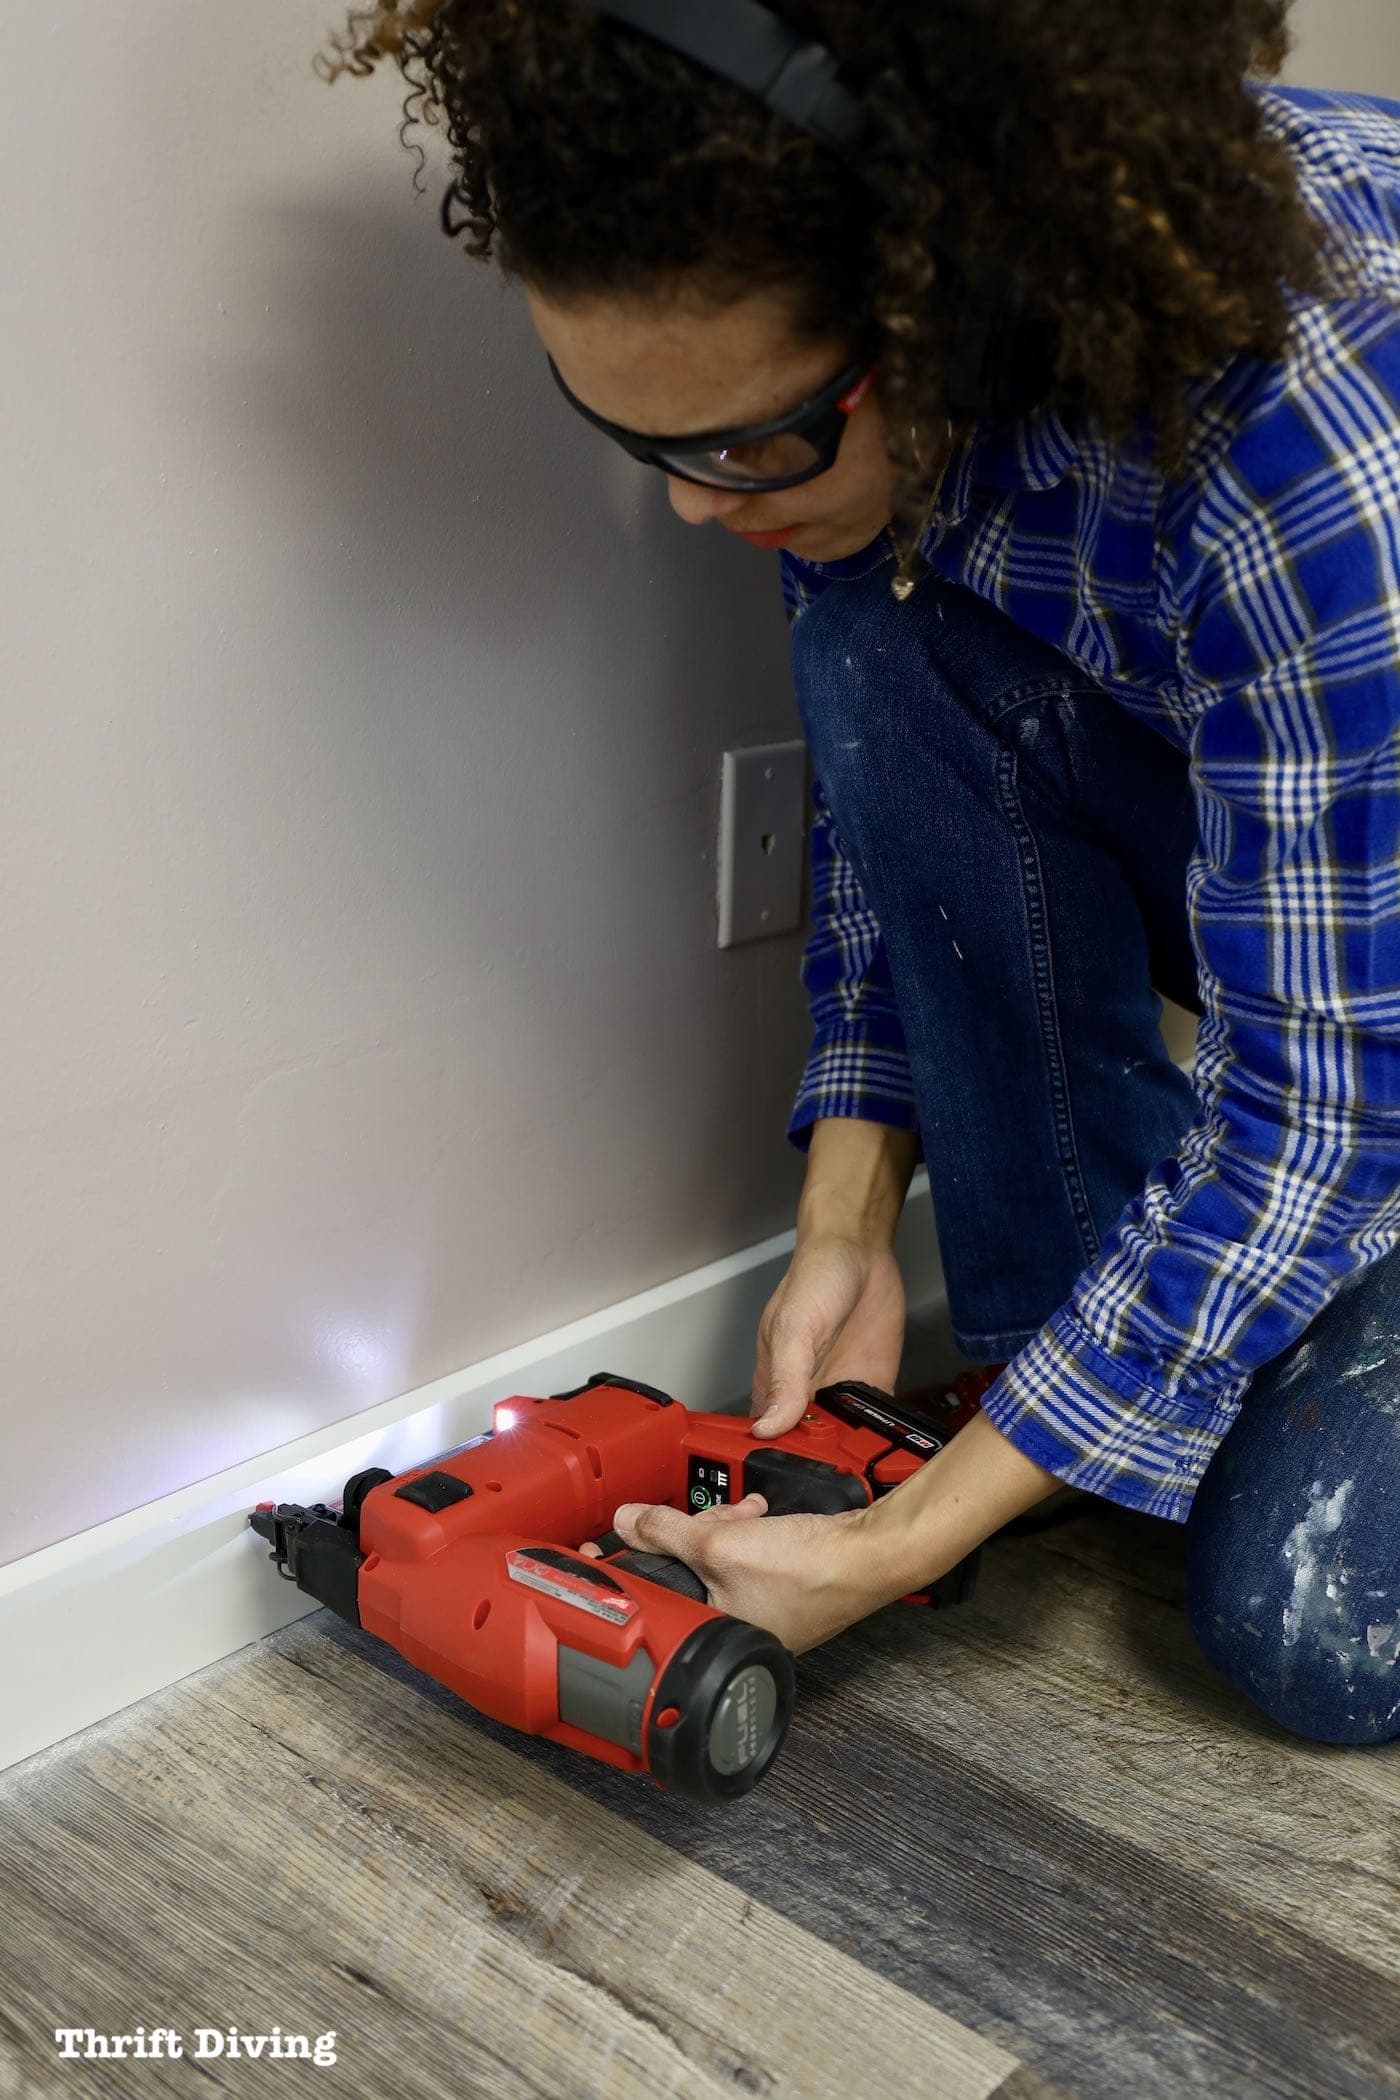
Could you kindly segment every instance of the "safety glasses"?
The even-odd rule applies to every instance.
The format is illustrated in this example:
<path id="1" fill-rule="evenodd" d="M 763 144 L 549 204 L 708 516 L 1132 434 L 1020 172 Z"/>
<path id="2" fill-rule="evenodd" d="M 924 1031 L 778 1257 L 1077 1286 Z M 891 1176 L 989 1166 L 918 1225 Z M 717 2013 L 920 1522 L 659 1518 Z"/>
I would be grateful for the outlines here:
<path id="1" fill-rule="evenodd" d="M 641 462 L 693 483 L 745 492 L 779 490 L 812 480 L 832 467 L 850 416 L 873 384 L 876 367 L 862 355 L 819 392 L 779 419 L 738 428 L 669 438 L 639 434 L 602 418 L 572 395 L 551 358 L 547 360 L 556 385 L 577 412 Z"/>

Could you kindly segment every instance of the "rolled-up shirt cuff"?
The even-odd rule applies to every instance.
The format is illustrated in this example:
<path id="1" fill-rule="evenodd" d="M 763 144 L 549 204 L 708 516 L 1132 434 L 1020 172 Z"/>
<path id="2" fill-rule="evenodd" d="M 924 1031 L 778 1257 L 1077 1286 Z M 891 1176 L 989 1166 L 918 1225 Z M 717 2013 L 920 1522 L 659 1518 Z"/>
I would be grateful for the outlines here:
<path id="1" fill-rule="evenodd" d="M 1220 1442 L 1236 1418 L 1251 1379 L 1247 1372 L 1196 1406 L 1169 1398 L 1128 1375 L 1102 1351 L 1066 1304 L 1015 1356 L 982 1398 L 983 1412 L 1017 1449 L 1067 1484 L 1128 1507 L 1184 1523 L 1194 1494 Z"/>
<path id="2" fill-rule="evenodd" d="M 802 1152 L 808 1148 L 813 1122 L 825 1117 L 855 1117 L 917 1132 L 919 1119 L 904 1047 L 879 1042 L 868 1028 L 825 1029 L 813 1043 L 787 1129 L 787 1137 Z"/>

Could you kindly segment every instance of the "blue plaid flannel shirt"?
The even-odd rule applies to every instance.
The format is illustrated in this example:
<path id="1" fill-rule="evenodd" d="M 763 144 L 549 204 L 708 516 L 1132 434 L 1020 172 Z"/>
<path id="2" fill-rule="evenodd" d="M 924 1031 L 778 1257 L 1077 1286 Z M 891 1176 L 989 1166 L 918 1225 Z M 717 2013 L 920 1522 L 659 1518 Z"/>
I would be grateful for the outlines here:
<path id="1" fill-rule="evenodd" d="M 1342 296 L 1295 307 L 1295 339 L 1281 364 L 1237 357 L 1201 383 L 1194 397 L 1189 470 L 1167 482 L 1138 454 L 1071 431 L 1051 412 L 970 433 L 955 455 L 921 550 L 933 569 L 976 591 L 1083 667 L 1117 699 L 1189 753 L 1200 830 L 1185 893 L 1203 1011 L 1192 1078 L 1197 1113 L 1175 1156 L 1154 1167 L 1062 1304 L 988 1389 L 984 1410 L 1016 1446 L 1067 1483 L 1180 1522 L 1258 1367 L 1283 1352 L 1350 1278 L 1400 1241 L 1400 106 L 1354 95 L 1260 88 L 1265 122 L 1290 145 L 1307 199 L 1356 273 Z M 804 1148 L 816 1117 L 859 1116 L 915 1130 L 917 1113 L 885 951 L 818 784 L 813 785 L 813 927 L 802 966 L 815 1032 L 788 1135 Z M 822 588 L 868 564 L 869 552 L 827 565 L 782 554 L 784 597 L 793 620 Z"/>

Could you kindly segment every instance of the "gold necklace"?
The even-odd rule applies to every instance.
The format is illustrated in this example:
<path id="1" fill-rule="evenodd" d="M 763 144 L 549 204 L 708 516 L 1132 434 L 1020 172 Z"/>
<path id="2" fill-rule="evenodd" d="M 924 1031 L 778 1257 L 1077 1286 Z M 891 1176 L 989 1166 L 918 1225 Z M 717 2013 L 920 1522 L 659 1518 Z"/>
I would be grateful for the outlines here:
<path id="1" fill-rule="evenodd" d="M 901 603 L 906 602 L 929 569 L 920 552 L 920 545 L 941 497 L 943 487 L 955 450 L 952 419 L 947 420 L 947 445 L 930 500 L 910 548 L 898 562 L 897 572 L 891 584 L 892 595 Z M 892 526 L 887 526 L 886 532 L 897 558 L 899 553 Z M 911 560 L 918 560 L 918 573 L 907 573 Z M 917 446 L 917 434 L 911 426 L 911 437 Z"/>

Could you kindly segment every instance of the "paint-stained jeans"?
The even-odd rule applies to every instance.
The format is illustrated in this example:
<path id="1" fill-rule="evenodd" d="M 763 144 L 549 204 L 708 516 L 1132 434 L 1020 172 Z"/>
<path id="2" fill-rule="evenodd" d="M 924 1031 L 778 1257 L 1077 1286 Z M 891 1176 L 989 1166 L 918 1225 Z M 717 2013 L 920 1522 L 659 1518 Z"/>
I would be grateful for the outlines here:
<path id="1" fill-rule="evenodd" d="M 963 588 L 929 576 L 905 606 L 892 601 L 888 565 L 833 582 L 794 629 L 793 673 L 809 746 L 841 837 L 881 927 L 910 1058 L 956 1342 L 972 1358 L 1008 1359 L 1058 1307 L 1152 1167 L 1174 1152 L 1195 1114 L 1194 1094 L 1161 1039 L 1159 993 L 1200 1012 L 1185 900 L 1186 866 L 1198 835 L 1186 757 L 1061 655 Z M 1193 1635 L 1213 1667 L 1288 1730 L 1321 1741 L 1358 1744 L 1400 1740 L 1400 1248 L 1350 1280 L 1289 1351 L 1260 1369 L 1194 1500 L 1187 1524 L 1188 1606 Z M 978 941 L 979 1005 L 938 907 Z M 892 643 L 892 628 L 919 621 L 918 647 Z"/>

